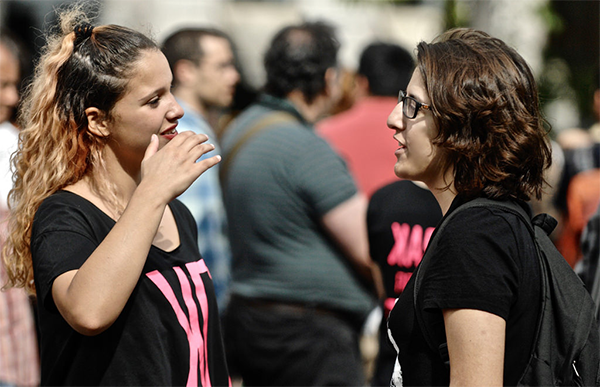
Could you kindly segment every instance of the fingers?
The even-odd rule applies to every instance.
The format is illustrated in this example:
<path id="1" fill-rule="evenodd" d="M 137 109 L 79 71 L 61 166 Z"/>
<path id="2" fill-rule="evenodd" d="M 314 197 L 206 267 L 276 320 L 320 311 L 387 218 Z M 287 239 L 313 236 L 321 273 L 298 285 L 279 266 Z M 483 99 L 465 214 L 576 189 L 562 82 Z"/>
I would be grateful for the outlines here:
<path id="1" fill-rule="evenodd" d="M 214 145 L 207 142 L 210 139 L 204 134 L 196 134 L 190 131 L 186 131 L 179 134 L 168 143 L 165 145 L 165 149 L 176 148 L 176 151 L 179 156 L 187 157 L 186 155 L 193 159 L 194 162 L 203 155 L 215 149 Z"/>
<path id="2" fill-rule="evenodd" d="M 180 133 L 171 140 L 166 146 L 172 146 L 179 147 L 187 151 L 193 147 L 199 144 L 206 143 L 209 139 L 207 135 L 201 133 L 197 134 L 191 131 L 185 131 Z"/>
<path id="3" fill-rule="evenodd" d="M 205 134 L 197 134 L 187 131 L 177 135 L 159 150 L 159 140 L 154 134 L 147 149 L 142 166 L 142 180 L 157 187 L 161 187 L 170 199 L 177 196 L 187 189 L 197 178 L 220 161 L 222 156 L 216 155 L 198 161 L 203 155 L 215 149 L 214 145 L 207 142 L 208 138 Z"/>
<path id="4" fill-rule="evenodd" d="M 213 144 L 207 143 L 202 143 L 204 144 L 199 144 L 195 146 L 189 151 L 190 155 L 191 158 L 195 161 L 196 161 L 206 154 L 211 152 L 215 150 L 215 146 Z"/>
<path id="5" fill-rule="evenodd" d="M 217 155 L 200 161 L 196 163 L 196 166 L 198 170 L 199 174 L 205 173 L 204 172 L 217 164 L 221 161 L 221 155 Z"/>
<path id="6" fill-rule="evenodd" d="M 185 151 L 194 162 L 199 159 L 204 155 L 216 149 L 215 148 L 214 144 L 207 142 L 210 139 L 204 134 L 195 134 L 192 132 L 182 132 L 186 135 L 180 139 L 180 143 L 178 145 L 178 151 L 184 153 Z M 180 136 L 179 134 L 175 139 Z"/>
<path id="7" fill-rule="evenodd" d="M 145 160 L 149 158 L 155 154 L 158 151 L 159 143 L 157 135 L 153 134 L 152 134 L 150 143 L 147 148 L 145 152 L 144 159 L 142 160 Z"/>

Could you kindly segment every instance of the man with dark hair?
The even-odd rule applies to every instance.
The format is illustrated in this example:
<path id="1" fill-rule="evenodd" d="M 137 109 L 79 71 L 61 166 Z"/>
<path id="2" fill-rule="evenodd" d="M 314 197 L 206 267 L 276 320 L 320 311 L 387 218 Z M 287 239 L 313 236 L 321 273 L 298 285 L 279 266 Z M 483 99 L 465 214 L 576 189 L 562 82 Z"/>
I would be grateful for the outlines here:
<path id="1" fill-rule="evenodd" d="M 217 136 L 207 120 L 232 104 L 236 85 L 240 81 L 240 76 L 235 66 L 231 42 L 226 34 L 216 29 L 206 28 L 189 28 L 176 31 L 164 41 L 162 49 L 170 65 L 173 75 L 173 93 L 186 114 L 179 120 L 178 131 L 188 130 L 206 134 L 216 149 L 202 157 L 206 158 L 220 153 Z M 226 218 L 219 178 L 218 165 L 203 173 L 202 179 L 197 180 L 179 198 L 190 209 L 197 223 L 199 249 L 211 273 L 219 306 L 223 308 L 227 301 L 227 290 L 230 276 L 229 271 L 231 252 L 226 229 Z"/>
<path id="2" fill-rule="evenodd" d="M 396 161 L 394 154 L 396 143 L 390 139 L 386 124 L 389 113 L 397 103 L 399 90 L 405 89 L 411 77 L 414 64 L 410 53 L 399 45 L 387 43 L 372 43 L 363 50 L 355 79 L 356 93 L 356 102 L 352 108 L 322 121 L 317 125 L 317 130 L 345 160 L 360 189 L 369 198 L 378 188 L 397 180 L 392 167 Z"/>
<path id="3" fill-rule="evenodd" d="M 365 221 L 367 201 L 357 190 L 344 163 L 327 144 L 313 132 L 313 123 L 331 107 L 339 93 L 336 61 L 338 46 L 332 28 L 322 23 L 307 23 L 285 28 L 275 36 L 265 56 L 267 79 L 264 95 L 237 118 L 223 137 L 222 181 L 232 241 L 232 297 L 225 318 L 225 338 L 231 372 L 241 376 L 245 385 L 361 385 L 364 380 L 358 343 L 359 330 L 366 316 L 374 308 L 374 291 L 382 292 L 380 276 L 369 256 Z"/>

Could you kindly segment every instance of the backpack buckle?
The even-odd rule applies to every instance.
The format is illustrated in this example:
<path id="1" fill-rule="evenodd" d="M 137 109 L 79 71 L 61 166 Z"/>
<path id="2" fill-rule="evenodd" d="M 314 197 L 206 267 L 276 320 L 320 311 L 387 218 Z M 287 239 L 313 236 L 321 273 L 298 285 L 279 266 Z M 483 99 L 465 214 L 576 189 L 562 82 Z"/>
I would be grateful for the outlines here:
<path id="1" fill-rule="evenodd" d="M 558 221 L 554 218 L 548 214 L 543 213 L 536 216 L 532 219 L 532 223 L 536 226 L 540 227 L 545 231 L 547 235 L 550 235 L 557 225 Z"/>

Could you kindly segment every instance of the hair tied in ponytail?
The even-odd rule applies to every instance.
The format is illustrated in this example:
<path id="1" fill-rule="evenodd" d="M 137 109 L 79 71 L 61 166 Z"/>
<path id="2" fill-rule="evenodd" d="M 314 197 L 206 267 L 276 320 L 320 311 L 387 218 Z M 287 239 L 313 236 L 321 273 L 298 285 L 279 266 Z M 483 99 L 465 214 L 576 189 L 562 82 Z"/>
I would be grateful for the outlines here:
<path id="1" fill-rule="evenodd" d="M 94 27 L 91 24 L 85 23 L 77 25 L 74 29 L 75 35 L 75 44 L 76 46 L 83 42 L 86 39 L 91 36 Z"/>

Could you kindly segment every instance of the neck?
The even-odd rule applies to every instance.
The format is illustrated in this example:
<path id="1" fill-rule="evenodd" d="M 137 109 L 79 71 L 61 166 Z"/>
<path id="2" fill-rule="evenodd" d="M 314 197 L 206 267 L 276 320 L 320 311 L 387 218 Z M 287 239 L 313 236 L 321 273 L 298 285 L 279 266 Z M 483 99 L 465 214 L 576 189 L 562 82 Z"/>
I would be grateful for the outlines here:
<path id="1" fill-rule="evenodd" d="M 119 160 L 117 156 L 113 153 L 109 146 L 104 149 L 105 163 L 108 177 L 115 186 L 117 190 L 117 195 L 120 202 L 127 204 L 141 180 L 141 160 Z"/>
<path id="2" fill-rule="evenodd" d="M 453 178 L 454 176 L 452 167 L 444 176 L 440 176 L 438 180 L 430 182 L 425 182 L 425 183 L 436 199 L 441 209 L 443 215 L 445 215 L 448 211 L 452 202 L 457 195 L 457 193 L 454 187 Z M 447 182 L 452 181 L 452 183 L 446 190 Z"/>
<path id="3" fill-rule="evenodd" d="M 116 199 L 118 203 L 114 203 L 108 199 L 105 192 L 100 192 L 96 189 L 95 185 L 91 180 L 92 176 L 85 176 L 75 183 L 64 187 L 64 189 L 75 193 L 91 202 L 103 212 L 117 222 L 122 211 L 126 206 L 130 199 L 137 185 L 130 179 L 125 179 L 117 177 L 110 169 L 107 169 L 110 182 L 116 184 Z M 101 178 L 107 178 L 106 176 Z"/>
<path id="4" fill-rule="evenodd" d="M 75 193 L 87 199 L 95 205 L 106 214 L 116 221 L 119 219 L 122 210 L 126 207 L 139 183 L 141 179 L 139 162 L 137 168 L 131 168 L 131 171 L 127 171 L 127 168 L 123 167 L 115 155 L 109 147 L 105 147 L 103 151 L 103 155 L 107 173 L 100 176 L 85 176 L 75 183 L 67 186 L 64 189 Z M 109 199 L 106 192 L 99 192 L 96 185 L 91 179 L 106 179 L 111 186 L 104 186 L 104 189 L 115 190 L 116 199 L 117 203 L 113 203 L 113 199 Z M 96 182 L 102 186 L 104 182 Z M 98 172 L 92 172 L 97 174 Z"/>
<path id="5" fill-rule="evenodd" d="M 421 188 L 429 190 L 427 189 L 429 189 L 426 184 L 420 181 L 413 180 L 412 183 Z"/>
<path id="6" fill-rule="evenodd" d="M 313 123 L 317 121 L 322 114 L 326 112 L 325 100 L 324 96 L 320 95 L 315 98 L 310 104 L 306 102 L 305 98 L 303 93 L 297 90 L 294 90 L 288 94 L 287 98 L 304 118 L 307 122 Z"/>
<path id="7" fill-rule="evenodd" d="M 443 215 L 445 215 L 448 211 L 452 202 L 457 195 L 452 188 L 445 190 L 435 188 L 433 189 L 429 188 L 438 202 L 441 209 Z"/>

